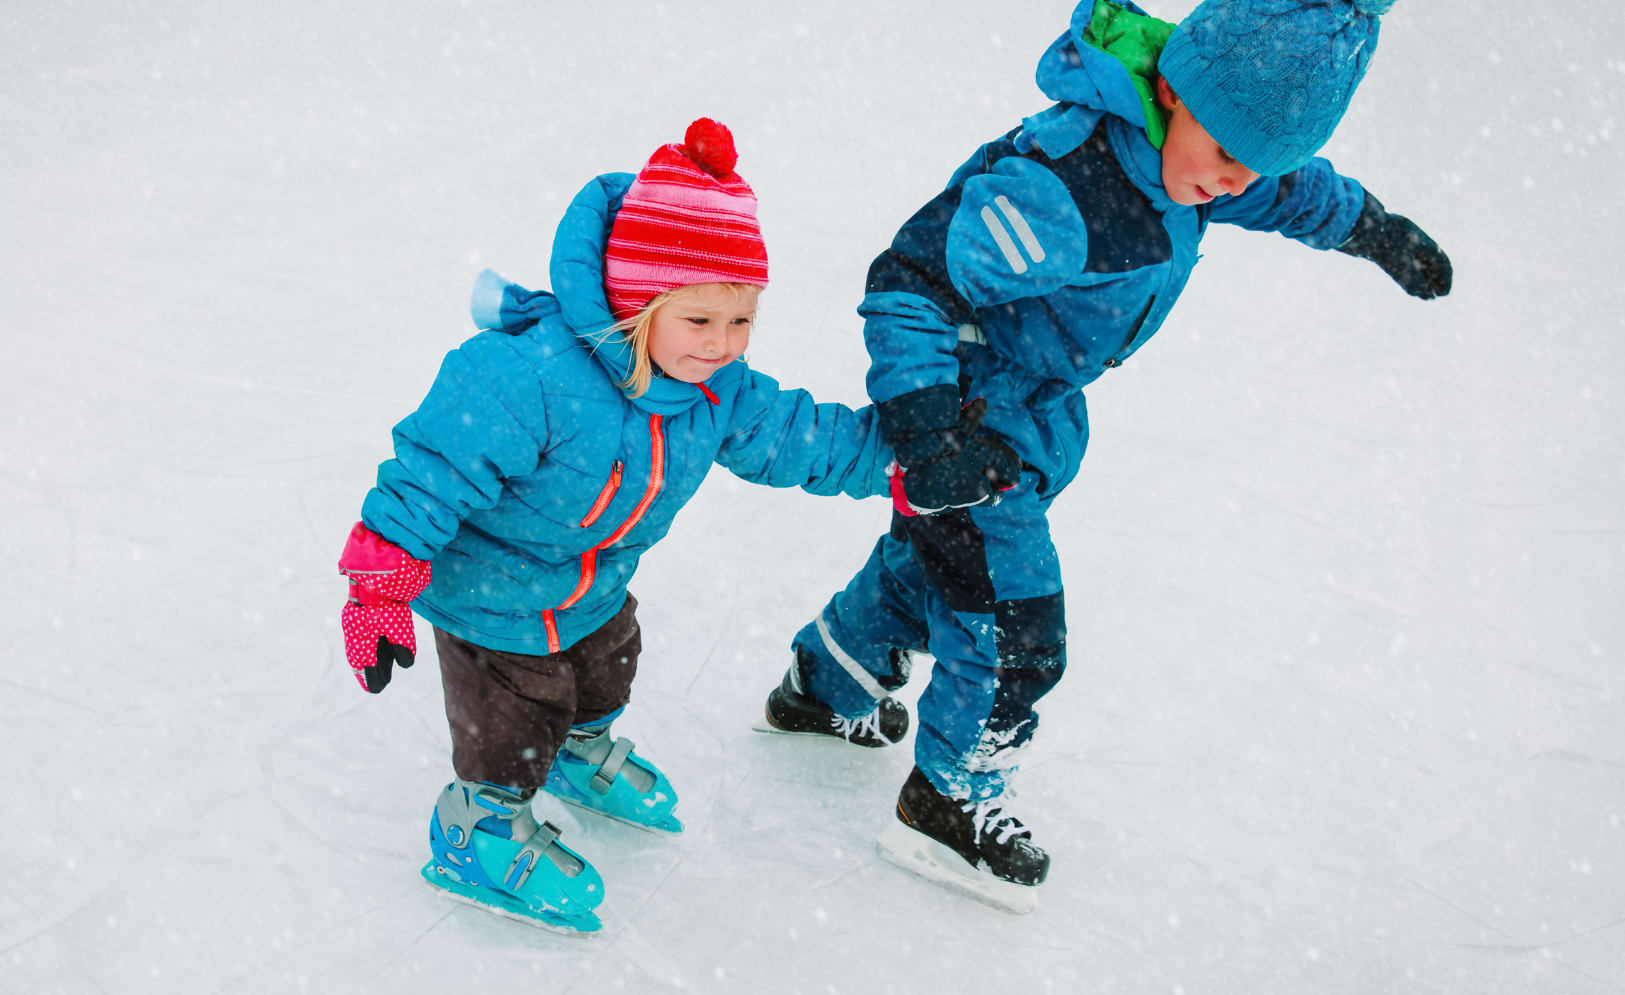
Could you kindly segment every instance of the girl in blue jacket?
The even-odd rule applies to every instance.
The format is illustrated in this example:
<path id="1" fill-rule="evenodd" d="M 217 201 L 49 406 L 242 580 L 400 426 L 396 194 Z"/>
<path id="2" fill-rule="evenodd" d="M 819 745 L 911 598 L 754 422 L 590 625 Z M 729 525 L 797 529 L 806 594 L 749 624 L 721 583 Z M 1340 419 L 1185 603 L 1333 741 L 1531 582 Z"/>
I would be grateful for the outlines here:
<path id="1" fill-rule="evenodd" d="M 1444 295 L 1452 282 L 1449 260 L 1425 234 L 1314 154 L 1329 137 L 1366 69 L 1389 0 L 1207 0 L 1177 26 L 1150 17 L 1131 2 L 1084 0 L 1038 66 L 1038 84 L 1057 104 L 977 151 L 872 264 L 861 310 L 871 362 L 867 388 L 905 476 L 962 477 L 951 462 L 967 449 L 1009 452 L 1020 460 L 1014 488 L 978 493 L 965 479 L 963 508 L 933 517 L 897 516 L 862 569 L 794 639 L 792 666 L 766 703 L 769 717 L 824 705 L 854 723 L 872 715 L 888 741 L 900 739 L 907 712 L 888 695 L 906 680 L 909 654 L 928 649 L 936 661 L 920 700 L 914 761 L 881 848 L 908 868 L 1014 910 L 1032 909 L 1050 859 L 1006 803 L 1005 787 L 1039 723 L 1034 704 L 1060 680 L 1067 659 L 1062 577 L 1047 518 L 1053 500 L 1075 478 L 1089 435 L 1083 387 L 1126 361 L 1158 330 L 1187 282 L 1208 224 L 1219 222 L 1286 235 L 1308 246 L 1369 258 L 1418 298 Z"/>
<path id="2" fill-rule="evenodd" d="M 459 898 L 558 928 L 594 931 L 603 880 L 583 857 L 558 842 L 558 829 L 533 818 L 528 801 L 539 787 L 588 809 L 651 829 L 678 832 L 677 795 L 661 770 L 608 730 L 627 703 L 641 645 L 629 581 L 643 552 L 659 540 L 715 462 L 749 481 L 859 498 L 886 492 L 890 450 L 881 443 L 874 411 L 821 403 L 748 368 L 743 359 L 767 265 L 751 189 L 736 173 L 731 134 L 705 118 L 690 126 L 683 144 L 659 148 L 640 175 L 607 174 L 588 183 L 566 210 L 552 250 L 551 293 L 526 291 L 486 271 L 476 283 L 471 309 L 482 332 L 449 354 L 422 405 L 394 428 L 394 458 L 382 464 L 338 565 L 351 584 L 342 619 L 348 659 L 363 690 L 376 693 L 414 659 L 413 612 L 432 623 L 443 676 L 456 779 L 442 791 L 430 821 L 431 855 L 422 875 Z"/>

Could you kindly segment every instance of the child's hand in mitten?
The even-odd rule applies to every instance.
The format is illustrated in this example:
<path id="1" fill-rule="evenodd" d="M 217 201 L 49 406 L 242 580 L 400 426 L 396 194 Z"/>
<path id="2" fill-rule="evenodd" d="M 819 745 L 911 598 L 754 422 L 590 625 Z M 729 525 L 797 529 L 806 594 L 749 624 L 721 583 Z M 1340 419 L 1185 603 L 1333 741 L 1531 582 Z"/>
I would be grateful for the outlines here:
<path id="1" fill-rule="evenodd" d="M 1452 285 L 1452 268 L 1449 258 L 1422 229 L 1406 217 L 1386 212 L 1380 201 L 1367 191 L 1361 213 L 1350 236 L 1337 249 L 1341 252 L 1370 260 L 1378 265 L 1410 295 L 1424 299 L 1447 295 Z"/>
<path id="2" fill-rule="evenodd" d="M 389 684 L 395 664 L 408 669 L 414 661 L 416 646 L 412 615 L 408 605 L 431 581 L 431 567 L 427 561 L 418 560 L 358 523 L 353 528 L 337 566 L 350 582 L 349 601 L 340 613 L 347 659 L 359 684 L 370 693 L 379 693 Z"/>
<path id="3" fill-rule="evenodd" d="M 977 398 L 965 405 L 955 426 L 926 434 L 896 447 L 897 462 L 889 473 L 894 506 L 904 515 L 929 515 L 964 507 L 998 504 L 1003 492 L 1020 481 L 1021 463 L 1015 451 L 998 436 L 978 430 L 987 406 L 985 399 Z"/>

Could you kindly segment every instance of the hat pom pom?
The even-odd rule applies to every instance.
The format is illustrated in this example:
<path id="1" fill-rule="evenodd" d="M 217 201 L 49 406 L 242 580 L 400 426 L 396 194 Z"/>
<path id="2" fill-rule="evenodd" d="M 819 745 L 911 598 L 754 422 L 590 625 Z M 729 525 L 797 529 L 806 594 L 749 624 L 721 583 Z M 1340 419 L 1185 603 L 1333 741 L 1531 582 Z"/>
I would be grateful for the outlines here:
<path id="1" fill-rule="evenodd" d="M 737 162 L 737 153 L 731 133 L 727 127 L 709 118 L 700 118 L 691 123 L 684 134 L 684 153 L 701 168 L 713 176 L 720 177 L 732 172 Z"/>
<path id="2" fill-rule="evenodd" d="M 1353 0 L 1353 6 L 1358 13 L 1374 17 L 1384 15 L 1393 5 L 1396 0 Z"/>

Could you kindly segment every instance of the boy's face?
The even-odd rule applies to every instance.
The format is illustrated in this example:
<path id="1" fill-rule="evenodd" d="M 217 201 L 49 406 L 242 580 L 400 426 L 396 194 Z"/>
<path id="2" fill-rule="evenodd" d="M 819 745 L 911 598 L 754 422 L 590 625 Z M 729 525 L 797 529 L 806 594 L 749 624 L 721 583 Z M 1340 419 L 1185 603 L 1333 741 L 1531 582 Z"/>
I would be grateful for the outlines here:
<path id="1" fill-rule="evenodd" d="M 1259 175 L 1229 156 L 1202 127 L 1164 79 L 1159 77 L 1156 84 L 1159 100 L 1170 115 L 1162 153 L 1162 181 L 1169 197 L 1174 203 L 1189 206 L 1204 204 L 1220 195 L 1240 195 Z"/>
<path id="2" fill-rule="evenodd" d="M 737 288 L 726 284 L 712 283 L 684 287 L 684 292 L 660 305 L 654 314 L 649 332 L 648 348 L 650 359 L 668 376 L 687 383 L 700 383 L 744 353 L 749 343 L 759 291 L 756 287 Z"/>

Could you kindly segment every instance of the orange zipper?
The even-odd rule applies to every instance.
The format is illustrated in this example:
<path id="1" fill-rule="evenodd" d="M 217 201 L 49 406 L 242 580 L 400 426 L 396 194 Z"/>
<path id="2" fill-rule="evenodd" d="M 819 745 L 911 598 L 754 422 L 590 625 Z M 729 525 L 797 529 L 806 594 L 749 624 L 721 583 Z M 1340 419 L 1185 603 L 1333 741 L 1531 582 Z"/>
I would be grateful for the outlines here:
<path id="1" fill-rule="evenodd" d="M 588 527 L 599 518 L 607 508 L 611 502 L 620 485 L 623 467 L 622 461 L 616 460 L 613 464 L 609 480 L 599 494 L 586 515 L 580 523 L 580 527 Z"/>
<path id="2" fill-rule="evenodd" d="M 602 548 L 612 544 L 620 539 L 638 523 L 651 505 L 663 483 L 664 471 L 664 441 L 662 431 L 663 416 L 655 413 L 650 420 L 651 446 L 651 464 L 649 481 L 644 494 L 628 519 L 609 537 L 599 544 L 597 548 Z"/>
<path id="3" fill-rule="evenodd" d="M 598 552 L 623 538 L 642 518 L 655 499 L 663 483 L 664 471 L 664 441 L 661 429 L 663 416 L 656 414 L 650 417 L 651 449 L 651 463 L 648 482 L 645 492 L 627 520 L 609 536 L 582 554 L 580 577 L 574 590 L 561 604 L 542 613 L 550 653 L 557 653 L 561 649 L 556 624 L 555 612 L 572 606 L 589 590 L 594 580 L 596 559 Z M 619 485 L 620 465 L 617 461 L 617 468 L 612 475 L 611 483 Z M 594 512 L 588 513 L 591 519 L 602 513 L 595 501 Z"/>
<path id="4" fill-rule="evenodd" d="M 554 611 L 550 609 L 544 611 L 542 615 L 549 653 L 558 653 L 561 647 L 555 620 Z"/>

